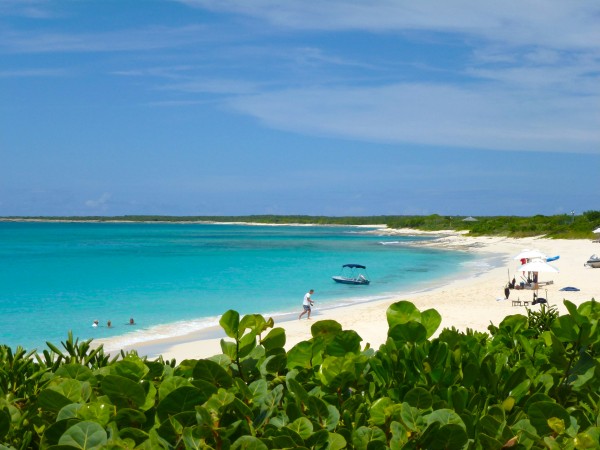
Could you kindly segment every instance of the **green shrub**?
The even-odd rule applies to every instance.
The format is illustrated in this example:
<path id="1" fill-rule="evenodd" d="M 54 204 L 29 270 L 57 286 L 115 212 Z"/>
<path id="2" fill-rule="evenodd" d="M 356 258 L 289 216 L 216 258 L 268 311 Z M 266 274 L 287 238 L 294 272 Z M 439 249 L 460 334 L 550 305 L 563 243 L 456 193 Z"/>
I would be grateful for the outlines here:
<path id="1" fill-rule="evenodd" d="M 317 449 L 598 449 L 600 433 L 600 306 L 593 300 L 577 306 L 565 300 L 568 315 L 558 316 L 554 307 L 506 317 L 498 326 L 490 326 L 490 334 L 445 328 L 437 338 L 432 338 L 442 320 L 436 310 L 419 311 L 412 303 L 404 301 L 391 305 L 386 315 L 389 328 L 387 341 L 378 350 L 362 344 L 361 336 L 332 320 L 318 321 L 311 326 L 312 337 L 285 351 L 285 331 L 259 315 L 240 316 L 236 311 L 227 311 L 220 320 L 227 337 L 221 341 L 222 354 L 206 359 L 180 361 L 149 360 L 129 351 L 110 359 L 101 348 L 93 350 L 87 341 L 68 340 L 62 343 L 64 351 L 52 345 L 40 355 L 0 346 L 0 449 L 250 449 L 312 448 Z"/>

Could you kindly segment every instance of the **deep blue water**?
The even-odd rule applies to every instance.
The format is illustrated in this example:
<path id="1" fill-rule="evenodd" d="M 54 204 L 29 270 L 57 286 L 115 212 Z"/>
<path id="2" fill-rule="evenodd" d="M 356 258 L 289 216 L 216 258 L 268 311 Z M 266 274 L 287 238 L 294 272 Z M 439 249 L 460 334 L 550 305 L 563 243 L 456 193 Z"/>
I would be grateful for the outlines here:
<path id="1" fill-rule="evenodd" d="M 181 334 L 217 323 L 219 314 L 233 308 L 242 313 L 277 314 L 300 310 L 304 293 L 311 288 L 315 290 L 316 310 L 350 302 L 367 301 L 425 287 L 436 280 L 469 270 L 469 265 L 477 263 L 470 254 L 403 245 L 411 241 L 428 238 L 382 236 L 366 233 L 364 228 L 346 227 L 221 225 L 216 224 L 34 223 L 0 222 L 0 343 L 29 348 L 43 348 L 46 341 L 57 343 L 66 338 L 69 330 L 82 339 L 121 336 L 122 343 Z M 331 279 L 345 263 L 365 264 L 372 281 L 370 286 L 352 286 L 336 284 Z M 130 317 L 135 318 L 136 326 L 126 325 Z M 101 327 L 92 328 L 91 324 L 97 318 Z M 108 320 L 112 320 L 113 328 L 105 327 Z M 391 245 L 381 245 L 390 241 L 397 241 Z"/>

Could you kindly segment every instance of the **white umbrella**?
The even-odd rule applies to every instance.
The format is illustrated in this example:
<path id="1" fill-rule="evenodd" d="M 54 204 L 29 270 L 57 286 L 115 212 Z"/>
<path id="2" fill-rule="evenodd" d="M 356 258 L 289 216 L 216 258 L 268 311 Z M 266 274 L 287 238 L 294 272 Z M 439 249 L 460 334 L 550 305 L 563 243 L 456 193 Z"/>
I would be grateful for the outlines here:
<path id="1" fill-rule="evenodd" d="M 593 229 L 593 233 L 600 233 L 600 227 L 594 230 Z"/>
<path id="2" fill-rule="evenodd" d="M 518 267 L 518 271 L 523 272 L 552 272 L 556 273 L 560 271 L 553 266 L 543 261 L 534 261 L 522 265 Z"/>
<path id="3" fill-rule="evenodd" d="M 531 250 L 527 249 L 525 250 L 524 250 L 516 256 L 515 255 L 514 260 L 529 259 L 534 259 L 538 258 L 542 259 L 546 259 L 547 257 L 546 255 L 538 250 L 535 249 Z"/>

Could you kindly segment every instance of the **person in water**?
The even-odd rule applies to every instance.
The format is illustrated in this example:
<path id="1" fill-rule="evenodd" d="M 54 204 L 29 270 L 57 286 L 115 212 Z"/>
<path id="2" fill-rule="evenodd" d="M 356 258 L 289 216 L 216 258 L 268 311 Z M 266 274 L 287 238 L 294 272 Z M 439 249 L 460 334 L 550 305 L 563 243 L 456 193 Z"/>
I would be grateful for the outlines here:
<path id="1" fill-rule="evenodd" d="M 107 327 L 110 328 L 112 327 L 112 324 L 110 320 L 108 320 L 107 323 Z"/>
<path id="2" fill-rule="evenodd" d="M 308 314 L 307 319 L 310 320 L 311 308 L 314 304 L 313 300 L 312 299 L 312 295 L 314 291 L 315 290 L 311 289 L 306 293 L 304 297 L 303 304 L 303 310 L 299 316 L 299 321 L 303 315 L 307 313 Z"/>
<path id="3" fill-rule="evenodd" d="M 133 318 L 130 318 L 129 321 L 129 325 L 134 325 L 135 323 Z"/>

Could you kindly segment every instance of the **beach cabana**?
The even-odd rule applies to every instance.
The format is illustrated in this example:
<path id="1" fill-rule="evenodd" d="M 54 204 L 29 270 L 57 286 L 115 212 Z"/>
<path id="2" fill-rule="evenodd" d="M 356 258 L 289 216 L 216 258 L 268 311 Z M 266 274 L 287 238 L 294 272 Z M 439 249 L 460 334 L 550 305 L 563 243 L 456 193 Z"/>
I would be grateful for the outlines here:
<path id="1" fill-rule="evenodd" d="M 528 287 L 526 288 L 537 290 L 540 284 L 548 285 L 549 284 L 553 284 L 553 281 L 539 282 L 538 277 L 539 273 L 558 273 L 559 271 L 557 268 L 545 262 L 545 260 L 538 259 L 521 265 L 518 269 L 518 271 L 523 272 L 527 272 L 527 284 L 523 283 L 521 285 L 523 288 Z"/>

